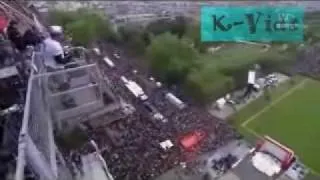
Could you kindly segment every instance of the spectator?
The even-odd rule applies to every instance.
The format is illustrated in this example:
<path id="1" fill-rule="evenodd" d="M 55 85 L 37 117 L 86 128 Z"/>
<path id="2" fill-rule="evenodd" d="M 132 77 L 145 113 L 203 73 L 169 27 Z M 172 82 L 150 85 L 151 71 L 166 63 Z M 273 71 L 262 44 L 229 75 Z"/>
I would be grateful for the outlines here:
<path id="1" fill-rule="evenodd" d="M 12 20 L 9 24 L 8 28 L 7 29 L 7 34 L 10 41 L 14 44 L 15 48 L 19 50 L 19 51 L 23 51 L 25 48 L 25 46 L 24 46 L 22 37 L 19 31 L 17 25 L 19 24 L 16 21 Z"/>
<path id="2" fill-rule="evenodd" d="M 64 51 L 62 46 L 60 42 L 63 34 L 62 29 L 56 28 L 54 27 L 56 26 L 52 26 L 50 29 L 50 37 L 47 37 L 44 41 L 44 53 L 45 59 L 44 63 L 48 71 L 54 71 L 55 69 L 59 69 L 60 66 L 64 64 Z"/>
<path id="3" fill-rule="evenodd" d="M 33 26 L 32 28 L 27 30 L 24 34 L 23 37 L 23 41 L 25 46 L 36 46 L 39 42 L 40 44 L 40 37 L 38 36 L 36 28 Z"/>

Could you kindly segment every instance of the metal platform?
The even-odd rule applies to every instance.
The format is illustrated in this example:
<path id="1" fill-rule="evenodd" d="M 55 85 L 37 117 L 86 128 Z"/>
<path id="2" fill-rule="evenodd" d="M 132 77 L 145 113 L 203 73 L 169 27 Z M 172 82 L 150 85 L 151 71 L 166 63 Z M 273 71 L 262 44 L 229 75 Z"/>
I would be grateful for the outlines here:
<path id="1" fill-rule="evenodd" d="M 83 175 L 78 178 L 78 180 L 111 180 L 108 177 L 101 161 L 97 155 L 97 153 L 92 153 L 81 157 L 83 166 Z"/>

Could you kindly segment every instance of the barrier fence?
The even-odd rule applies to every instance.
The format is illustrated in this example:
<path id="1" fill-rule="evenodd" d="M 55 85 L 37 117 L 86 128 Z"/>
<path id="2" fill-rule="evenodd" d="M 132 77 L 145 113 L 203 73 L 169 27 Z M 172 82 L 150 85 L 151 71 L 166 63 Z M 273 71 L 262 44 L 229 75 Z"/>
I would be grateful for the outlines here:
<path id="1" fill-rule="evenodd" d="M 56 149 L 54 141 L 52 124 L 52 120 L 48 105 L 46 101 L 43 85 L 42 79 L 35 77 L 36 72 L 35 68 L 31 69 L 31 74 L 29 78 L 24 113 L 22 121 L 22 125 L 19 138 L 18 151 L 18 155 L 16 171 L 16 180 L 24 180 L 24 169 L 26 165 L 37 175 L 39 179 L 54 180 L 57 176 Z M 40 54 L 33 52 L 31 58 L 31 62 L 35 65 L 39 63 L 42 58 Z M 42 67 L 36 66 L 38 70 Z"/>
<path id="2" fill-rule="evenodd" d="M 63 123 L 67 122 L 68 126 L 77 124 L 77 119 L 84 114 L 93 112 L 100 108 L 103 108 L 103 101 L 102 88 L 103 79 L 98 69 L 96 64 L 86 64 L 82 58 L 76 60 L 76 66 L 72 66 L 67 69 L 63 69 L 52 72 L 46 72 L 43 63 L 43 57 L 41 52 L 32 52 L 31 61 L 31 74 L 29 78 L 23 119 L 19 138 L 17 166 L 16 173 L 16 180 L 23 180 L 25 165 L 37 175 L 40 180 L 59 180 L 66 179 L 70 180 L 70 174 L 66 167 L 60 167 L 65 164 L 63 158 L 56 156 L 60 154 L 54 140 L 54 128 L 62 128 Z M 60 160 L 58 164 L 57 159 Z"/>

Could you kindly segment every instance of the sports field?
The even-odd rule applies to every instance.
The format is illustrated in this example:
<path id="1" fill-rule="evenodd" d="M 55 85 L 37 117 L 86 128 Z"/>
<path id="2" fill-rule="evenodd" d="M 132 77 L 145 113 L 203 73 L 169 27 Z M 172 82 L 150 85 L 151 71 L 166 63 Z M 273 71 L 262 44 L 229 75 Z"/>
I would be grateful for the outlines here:
<path id="1" fill-rule="evenodd" d="M 263 97 L 253 102 L 232 118 L 234 122 L 244 136 L 251 140 L 254 140 L 262 136 L 267 135 L 273 138 L 294 150 L 300 159 L 310 168 L 312 173 L 320 176 L 320 93 L 320 82 L 302 77 L 296 77 L 293 82 L 288 82 L 271 91 L 271 99 L 269 102 Z"/>

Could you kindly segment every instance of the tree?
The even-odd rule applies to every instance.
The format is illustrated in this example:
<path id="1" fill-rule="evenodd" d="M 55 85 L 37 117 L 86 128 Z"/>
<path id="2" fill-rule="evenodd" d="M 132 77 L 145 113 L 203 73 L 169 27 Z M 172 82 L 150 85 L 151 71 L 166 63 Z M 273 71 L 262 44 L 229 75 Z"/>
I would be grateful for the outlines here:
<path id="1" fill-rule="evenodd" d="M 195 61 L 197 57 L 197 52 L 184 41 L 181 41 L 178 37 L 169 33 L 165 33 L 154 37 L 151 42 L 146 51 L 147 56 L 151 62 L 151 67 L 158 76 L 169 84 L 179 83 L 183 83 L 187 75 L 190 71 L 196 65 Z"/>
<path id="2" fill-rule="evenodd" d="M 137 53 L 140 54 L 144 54 L 146 48 L 150 43 L 150 38 L 148 33 L 140 30 L 140 28 L 132 26 L 121 26 L 123 27 L 119 27 L 118 31 L 119 35 L 121 38 L 122 42 L 126 44 Z"/>
<path id="3" fill-rule="evenodd" d="M 182 38 L 186 32 L 187 30 L 187 21 L 185 17 L 181 16 L 177 16 L 173 22 L 173 26 L 171 30 L 171 33 L 175 34 L 180 38 Z"/>
<path id="4" fill-rule="evenodd" d="M 66 32 L 72 36 L 73 43 L 77 45 L 86 46 L 90 43 L 99 40 L 116 40 L 118 35 L 114 32 L 108 19 L 103 17 L 102 15 L 89 9 L 79 9 L 77 12 L 54 11 L 50 13 L 51 17 L 55 23 L 63 26 Z"/>
<path id="5" fill-rule="evenodd" d="M 196 23 L 198 24 L 191 24 L 186 28 L 185 37 L 186 38 L 191 39 L 193 42 L 193 46 L 201 53 L 205 53 L 207 52 L 207 48 L 211 46 L 217 46 L 222 44 L 219 42 L 202 42 L 201 37 L 201 33 L 200 24 Z"/>
<path id="6" fill-rule="evenodd" d="M 234 88 L 234 82 L 232 77 L 226 76 L 220 73 L 216 67 L 207 67 L 199 69 L 196 71 L 192 71 L 188 76 L 184 85 L 184 88 L 187 94 L 188 94 L 192 97 L 198 101 L 203 103 L 207 103 L 220 97 Z"/>
<path id="7" fill-rule="evenodd" d="M 197 49 L 198 49 L 200 53 L 205 53 L 206 51 L 206 46 L 202 41 L 201 43 L 200 25 L 198 24 L 196 25 L 192 25 L 188 26 L 185 36 L 193 41 L 193 46 Z"/>
<path id="8" fill-rule="evenodd" d="M 139 54 L 143 54 L 145 51 L 145 49 L 147 46 L 144 40 L 143 39 L 141 34 L 137 35 L 139 36 L 133 36 L 129 42 L 129 46 L 130 48 L 135 50 L 135 52 Z"/>
<path id="9" fill-rule="evenodd" d="M 175 35 L 176 35 L 180 38 L 182 38 L 186 31 L 187 27 L 187 20 L 182 16 L 178 16 L 174 18 L 176 19 L 162 19 L 151 22 L 146 28 L 146 31 L 154 35 L 158 35 L 163 33 L 170 32 Z"/>
<path id="10" fill-rule="evenodd" d="M 150 33 L 154 35 L 157 35 L 170 31 L 170 24 L 168 20 L 167 20 L 159 19 L 161 20 L 157 20 L 152 22 L 146 26 L 145 31 Z"/>

